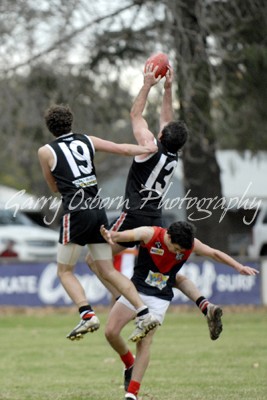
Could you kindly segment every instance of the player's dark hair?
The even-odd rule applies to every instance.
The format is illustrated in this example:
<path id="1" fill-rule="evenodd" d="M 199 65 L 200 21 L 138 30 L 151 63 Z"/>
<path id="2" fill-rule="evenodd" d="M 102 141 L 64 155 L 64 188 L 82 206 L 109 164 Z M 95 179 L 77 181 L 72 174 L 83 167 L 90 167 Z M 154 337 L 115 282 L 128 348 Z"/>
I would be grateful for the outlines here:
<path id="1" fill-rule="evenodd" d="M 187 141 L 188 135 L 188 129 L 186 125 L 183 121 L 179 120 L 180 121 L 173 121 L 164 126 L 160 140 L 164 147 L 166 147 L 169 152 L 175 153 L 182 148 L 186 141 Z"/>
<path id="2" fill-rule="evenodd" d="M 190 223 L 182 221 L 178 221 L 171 224 L 169 228 L 168 227 L 167 232 L 170 236 L 171 241 L 173 244 L 177 244 L 182 248 L 187 249 L 191 249 L 193 245 L 195 234 L 196 229 L 194 225 Z"/>
<path id="3" fill-rule="evenodd" d="M 44 116 L 47 127 L 52 134 L 56 137 L 69 133 L 72 129 L 73 118 L 73 114 L 69 106 L 61 105 L 53 105 L 47 109 Z"/>

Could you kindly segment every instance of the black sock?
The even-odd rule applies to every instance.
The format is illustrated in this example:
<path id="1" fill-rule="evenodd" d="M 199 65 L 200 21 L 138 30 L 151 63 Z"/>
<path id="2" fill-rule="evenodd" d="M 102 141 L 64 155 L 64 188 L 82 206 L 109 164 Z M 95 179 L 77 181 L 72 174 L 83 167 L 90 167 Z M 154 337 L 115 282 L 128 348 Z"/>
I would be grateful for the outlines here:
<path id="1" fill-rule="evenodd" d="M 209 301 L 203 296 L 200 297 L 196 300 L 196 304 L 200 309 L 204 315 L 207 315 L 207 307 L 209 303 Z"/>
<path id="2" fill-rule="evenodd" d="M 85 311 L 93 311 L 92 306 L 91 308 L 91 304 L 90 306 L 89 304 L 85 306 L 81 306 L 79 309 L 79 312 L 80 314 L 84 312 Z"/>
<path id="3" fill-rule="evenodd" d="M 149 311 L 148 307 L 146 307 L 142 309 L 138 312 L 137 313 L 137 317 L 143 316 L 144 315 L 148 313 L 149 313 Z"/>

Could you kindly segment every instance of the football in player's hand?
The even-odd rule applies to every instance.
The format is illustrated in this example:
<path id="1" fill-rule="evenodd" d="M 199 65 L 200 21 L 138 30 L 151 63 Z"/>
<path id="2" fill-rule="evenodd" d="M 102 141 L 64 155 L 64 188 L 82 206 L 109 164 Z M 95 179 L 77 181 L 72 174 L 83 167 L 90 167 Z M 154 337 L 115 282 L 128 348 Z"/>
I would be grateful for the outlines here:
<path id="1" fill-rule="evenodd" d="M 152 55 L 148 58 L 145 64 L 145 69 L 148 64 L 153 64 L 153 71 L 155 67 L 158 66 L 158 68 L 155 74 L 156 79 L 160 74 L 162 78 L 163 77 L 165 76 L 170 66 L 169 62 L 168 57 L 167 55 L 161 52 Z"/>

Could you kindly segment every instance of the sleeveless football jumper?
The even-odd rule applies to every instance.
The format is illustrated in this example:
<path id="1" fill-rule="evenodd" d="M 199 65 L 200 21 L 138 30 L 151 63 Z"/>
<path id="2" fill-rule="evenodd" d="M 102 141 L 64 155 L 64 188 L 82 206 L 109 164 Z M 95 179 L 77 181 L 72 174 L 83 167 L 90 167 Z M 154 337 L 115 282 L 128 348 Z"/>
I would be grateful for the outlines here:
<path id="1" fill-rule="evenodd" d="M 123 211 L 129 213 L 133 213 L 138 210 L 138 214 L 145 215 L 161 216 L 160 202 L 163 194 L 167 188 L 176 168 L 178 160 L 178 153 L 171 153 L 162 145 L 160 141 L 157 141 L 158 151 L 157 153 L 153 154 L 142 160 L 134 159 L 128 175 L 125 192 L 125 198 L 126 202 Z"/>
<path id="2" fill-rule="evenodd" d="M 149 296 L 153 296 L 170 301 L 173 297 L 173 288 L 175 284 L 176 275 L 191 254 L 192 249 L 186 250 L 180 253 L 170 253 L 164 242 L 164 235 L 167 229 L 153 226 L 154 234 L 151 240 L 146 244 L 141 244 L 140 247 L 138 259 L 135 267 L 134 268 L 134 272 L 132 280 L 139 292 Z"/>
<path id="3" fill-rule="evenodd" d="M 105 211 L 101 204 L 101 199 L 98 194 L 97 178 L 93 161 L 95 152 L 94 146 L 89 136 L 82 134 L 69 133 L 61 136 L 47 145 L 53 153 L 55 161 L 51 171 L 56 181 L 58 189 L 62 197 L 63 209 L 63 216 L 61 221 L 61 225 L 59 242 L 65 244 L 70 242 L 82 245 L 94 243 L 106 243 L 99 231 L 101 224 L 107 226 L 108 223 Z"/>

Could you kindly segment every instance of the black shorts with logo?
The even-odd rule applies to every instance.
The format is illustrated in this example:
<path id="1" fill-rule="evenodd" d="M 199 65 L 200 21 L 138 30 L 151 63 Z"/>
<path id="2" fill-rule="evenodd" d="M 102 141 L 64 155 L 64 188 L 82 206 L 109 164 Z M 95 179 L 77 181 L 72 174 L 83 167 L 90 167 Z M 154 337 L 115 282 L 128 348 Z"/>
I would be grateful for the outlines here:
<path id="1" fill-rule="evenodd" d="M 63 215 L 61 219 L 60 233 L 59 242 L 63 244 L 72 243 L 78 244 L 82 246 L 87 244 L 102 243 L 106 243 L 106 242 L 100 233 L 100 226 L 103 225 L 108 226 L 108 222 L 105 210 L 103 209 L 100 210 L 96 209 L 85 209 L 68 213 Z"/>

